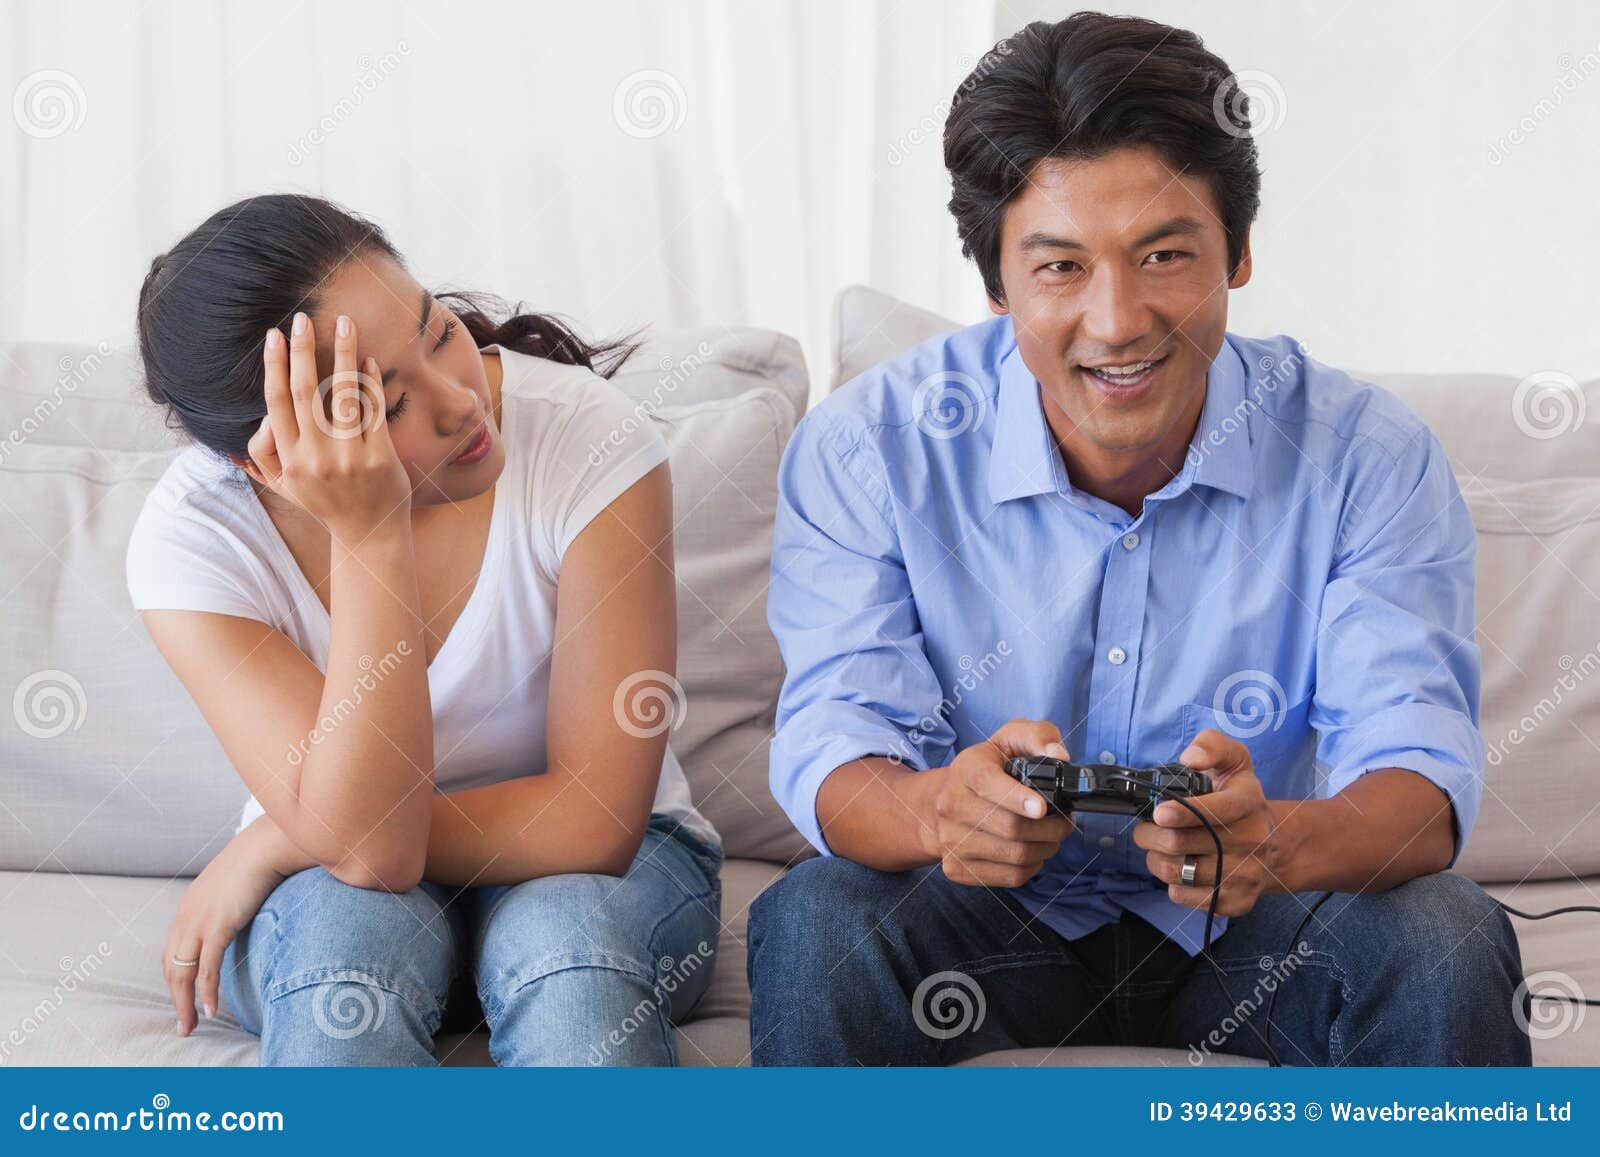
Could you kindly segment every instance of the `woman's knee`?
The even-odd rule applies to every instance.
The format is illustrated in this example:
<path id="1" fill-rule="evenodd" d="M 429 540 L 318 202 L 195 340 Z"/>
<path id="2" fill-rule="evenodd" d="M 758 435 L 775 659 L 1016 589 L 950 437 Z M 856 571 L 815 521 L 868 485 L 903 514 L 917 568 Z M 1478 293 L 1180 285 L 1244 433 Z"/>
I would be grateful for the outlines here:
<path id="1" fill-rule="evenodd" d="M 254 936 L 250 951 L 270 954 L 260 970 L 263 1056 L 270 1064 L 423 1064 L 431 1058 L 431 1036 L 438 1028 L 458 957 L 458 935 L 437 887 L 427 884 L 404 894 L 354 888 L 318 867 L 296 874 L 275 890 L 263 910 L 276 924 L 270 944 Z"/>
<path id="2" fill-rule="evenodd" d="M 714 892 L 703 895 L 663 889 L 649 874 L 622 878 L 570 873 L 531 881 L 510 888 L 485 915 L 477 954 L 478 992 L 491 1024 L 491 1049 L 507 1064 L 649 1064 L 672 1063 L 673 1024 L 686 1016 L 710 983 L 720 925 Z"/>

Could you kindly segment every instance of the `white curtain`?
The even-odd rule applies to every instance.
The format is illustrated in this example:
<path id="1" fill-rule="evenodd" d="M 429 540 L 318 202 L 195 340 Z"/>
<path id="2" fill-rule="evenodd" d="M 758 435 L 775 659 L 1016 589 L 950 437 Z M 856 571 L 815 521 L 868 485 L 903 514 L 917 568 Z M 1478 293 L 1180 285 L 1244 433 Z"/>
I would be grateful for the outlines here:
<path id="1" fill-rule="evenodd" d="M 831 298 L 842 285 L 861 281 L 953 315 L 982 316 L 981 282 L 958 255 L 939 140 L 950 92 L 994 39 L 998 14 L 989 0 L 816 0 L 524 3 L 501 0 L 383 4 L 28 2 L 7 4 L 0 62 L 13 114 L 0 143 L 0 338 L 128 342 L 138 285 L 150 258 L 218 207 L 253 193 L 300 190 L 334 198 L 384 225 L 424 283 L 485 289 L 569 316 L 588 334 L 608 334 L 639 325 L 754 324 L 801 337 L 815 384 L 827 381 Z"/>

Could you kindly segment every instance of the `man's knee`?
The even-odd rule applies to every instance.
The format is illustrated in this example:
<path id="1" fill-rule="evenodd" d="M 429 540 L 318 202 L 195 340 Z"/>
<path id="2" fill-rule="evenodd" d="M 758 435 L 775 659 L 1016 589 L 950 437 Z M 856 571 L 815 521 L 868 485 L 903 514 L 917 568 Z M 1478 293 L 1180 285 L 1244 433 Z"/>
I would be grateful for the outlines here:
<path id="1" fill-rule="evenodd" d="M 819 857 L 801 863 L 759 895 L 750 911 L 751 937 L 756 941 L 793 932 L 796 939 L 814 940 L 833 931 L 845 936 L 869 931 L 897 918 L 896 899 L 904 889 L 904 874 L 886 873 L 840 857 Z"/>
<path id="2" fill-rule="evenodd" d="M 1351 901 L 1350 916 L 1360 912 L 1360 922 L 1373 931 L 1373 940 L 1389 949 L 1382 958 L 1388 968 L 1400 969 L 1417 982 L 1444 990 L 1468 987 L 1481 993 L 1486 985 L 1514 988 L 1520 979 L 1520 953 L 1515 931 L 1503 910 L 1479 885 L 1462 875 L 1446 872 L 1416 878 L 1388 891 L 1358 896 Z"/>

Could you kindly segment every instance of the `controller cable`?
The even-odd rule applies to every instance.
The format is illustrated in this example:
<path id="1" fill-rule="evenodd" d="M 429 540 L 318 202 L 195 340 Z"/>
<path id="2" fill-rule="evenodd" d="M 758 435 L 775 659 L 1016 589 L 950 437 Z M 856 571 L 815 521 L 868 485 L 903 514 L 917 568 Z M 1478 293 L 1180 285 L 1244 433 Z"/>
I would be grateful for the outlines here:
<path id="1" fill-rule="evenodd" d="M 1177 803 L 1195 816 L 1211 837 L 1217 858 L 1217 871 L 1206 913 L 1200 953 L 1210 966 L 1211 972 L 1226 1003 L 1235 1010 L 1239 1007 L 1226 986 L 1221 970 L 1211 952 L 1213 930 L 1223 877 L 1223 846 L 1220 836 L 1210 820 L 1184 796 L 1170 794 L 1164 789 L 1158 789 L 1161 800 Z M 1282 1063 L 1268 1039 L 1248 1017 L 1241 1017 L 1242 1021 L 1260 1043 L 1272 1067 L 1281 1067 Z M 1135 787 L 1149 786 L 1131 777 L 1116 775 L 1105 779 L 1123 782 Z M 1267 1026 L 1270 1032 L 1270 1012 Z"/>
<path id="2" fill-rule="evenodd" d="M 1223 877 L 1223 847 L 1220 836 L 1208 818 L 1186 798 L 1161 791 L 1161 799 L 1179 804 L 1196 817 L 1212 839 L 1217 859 L 1217 872 L 1206 914 L 1201 951 L 1226 1002 L 1235 1009 L 1239 1007 L 1228 990 L 1220 968 L 1211 952 L 1213 929 Z M 1282 1062 L 1271 1043 L 1275 1005 L 1281 984 L 1274 987 L 1268 1000 L 1263 1030 L 1258 1031 L 1248 1017 L 1240 1018 L 1261 1044 L 1272 1067 L 1282 1067 Z M 1525 912 L 1496 899 L 1496 905 L 1509 914 L 1528 920 L 1540 920 L 1573 913 L 1600 914 L 1600 906 L 1570 905 L 1539 913 Z M 1282 955 L 1287 959 L 1317 911 L 1334 893 L 1326 890 L 1307 909 Z M 1530 992 L 1530 998 L 1600 1007 L 1600 1000 L 1561 992 Z M 1142 785 L 1128 777 L 1111 777 L 1134 786 Z"/>

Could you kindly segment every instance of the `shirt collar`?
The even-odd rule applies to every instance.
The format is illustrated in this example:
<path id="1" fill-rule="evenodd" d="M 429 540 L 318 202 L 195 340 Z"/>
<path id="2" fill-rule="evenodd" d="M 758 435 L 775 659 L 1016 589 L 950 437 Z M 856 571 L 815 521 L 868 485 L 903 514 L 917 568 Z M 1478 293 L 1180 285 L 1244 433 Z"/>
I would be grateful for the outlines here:
<path id="1" fill-rule="evenodd" d="M 989 482 L 991 497 L 996 503 L 1053 492 L 1065 494 L 1072 489 L 1044 413 L 1038 385 L 1013 342 L 1001 359 L 994 440 L 990 451 Z M 1160 493 L 1173 496 L 1192 484 L 1205 485 L 1247 498 L 1253 488 L 1253 458 L 1248 408 L 1245 404 L 1246 367 L 1231 343 L 1226 340 L 1208 371 L 1207 396 L 1181 472 Z"/>

